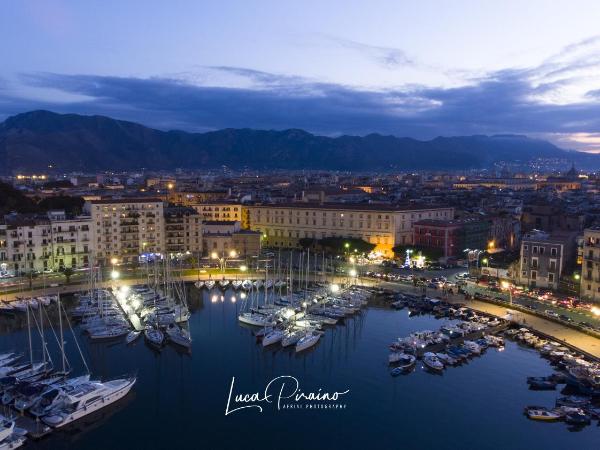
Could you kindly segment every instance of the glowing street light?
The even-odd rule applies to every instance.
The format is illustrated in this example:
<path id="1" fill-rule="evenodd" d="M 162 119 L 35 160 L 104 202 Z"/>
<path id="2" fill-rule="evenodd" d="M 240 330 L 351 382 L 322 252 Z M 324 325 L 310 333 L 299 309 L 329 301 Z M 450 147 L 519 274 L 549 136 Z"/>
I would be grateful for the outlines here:
<path id="1" fill-rule="evenodd" d="M 335 293 L 339 292 L 340 288 L 341 287 L 337 284 L 332 284 L 330 287 L 330 289 L 332 293 Z"/>
<path id="2" fill-rule="evenodd" d="M 600 316 L 600 308 L 595 306 L 591 308 L 591 312 L 596 316 Z"/>
<path id="3" fill-rule="evenodd" d="M 117 280 L 120 276 L 120 273 L 116 270 L 112 270 L 111 273 L 111 277 L 113 280 Z"/>
<path id="4" fill-rule="evenodd" d="M 356 277 L 357 276 L 357 272 L 356 269 L 352 269 L 349 271 L 349 275 L 352 277 Z"/>
<path id="5" fill-rule="evenodd" d="M 119 258 L 113 257 L 110 261 L 113 266 L 117 264 L 118 264 L 119 260 L 117 259 Z"/>
<path id="6" fill-rule="evenodd" d="M 245 272 L 247 271 L 247 267 L 246 265 L 242 265 L 239 267 L 240 271 Z"/>
<path id="7" fill-rule="evenodd" d="M 211 254 L 211 258 L 214 259 L 218 259 L 218 255 L 217 252 L 212 252 Z"/>

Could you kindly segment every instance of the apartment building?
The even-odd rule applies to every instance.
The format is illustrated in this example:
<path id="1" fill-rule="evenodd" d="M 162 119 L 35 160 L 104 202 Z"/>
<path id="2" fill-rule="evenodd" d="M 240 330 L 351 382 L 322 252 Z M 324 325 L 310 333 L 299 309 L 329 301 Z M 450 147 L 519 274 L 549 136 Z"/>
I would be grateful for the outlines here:
<path id="1" fill-rule="evenodd" d="M 3 270 L 16 274 L 25 274 L 33 272 L 52 271 L 58 271 L 68 267 L 75 269 L 88 267 L 91 244 L 91 220 L 88 216 L 74 217 L 67 217 L 64 211 L 51 211 L 46 215 L 31 215 L 13 214 L 6 216 L 0 232 L 0 261 L 3 265 Z"/>
<path id="2" fill-rule="evenodd" d="M 187 207 L 168 207 L 164 209 L 164 217 L 165 221 L 164 228 L 165 253 L 170 254 L 183 254 L 187 252 L 191 252 L 195 254 L 202 251 L 202 219 L 195 209 Z"/>
<path id="3" fill-rule="evenodd" d="M 231 193 L 227 190 L 211 190 L 199 191 L 169 190 L 167 198 L 169 202 L 178 205 L 191 207 L 208 202 L 224 200 Z"/>
<path id="4" fill-rule="evenodd" d="M 261 243 L 261 233 L 256 231 L 242 229 L 239 221 L 205 221 L 203 225 L 203 255 L 209 256 L 213 253 L 220 255 L 229 255 L 233 252 L 237 257 L 244 258 L 256 256 L 260 253 Z"/>
<path id="5" fill-rule="evenodd" d="M 594 301 L 600 301 L 600 227 L 595 227 L 584 230 L 581 277 L 581 286 L 580 293 L 583 298 Z"/>
<path id="6" fill-rule="evenodd" d="M 465 249 L 483 249 L 487 248 L 490 225 L 490 221 L 472 219 L 452 220 L 426 219 L 414 223 L 414 228 L 413 243 L 418 246 L 438 250 L 442 257 L 446 258 L 462 256 Z"/>
<path id="7" fill-rule="evenodd" d="M 279 247 L 297 247 L 301 238 L 321 239 L 327 237 L 350 237 L 359 238 L 376 245 L 375 250 L 387 256 L 393 256 L 392 248 L 399 244 L 413 244 L 413 223 L 426 219 L 440 219 L 449 220 L 454 218 L 454 209 L 450 207 L 420 206 L 416 204 L 394 205 L 336 203 L 309 203 L 299 202 L 284 204 L 260 204 L 245 206 L 248 211 L 248 227 L 263 234 L 264 245 Z"/>
<path id="8" fill-rule="evenodd" d="M 93 249 L 96 259 L 104 264 L 109 264 L 112 258 L 116 258 L 125 264 L 137 261 L 140 254 L 149 253 L 165 253 L 164 239 L 165 235 L 163 202 L 156 198 L 133 198 L 128 199 L 91 200 L 85 204 L 84 210 L 90 213 L 93 233 Z"/>
<path id="9" fill-rule="evenodd" d="M 536 230 L 523 236 L 521 243 L 520 262 L 520 268 L 518 280 L 520 284 L 530 287 L 557 289 L 563 271 L 574 262 L 575 234 L 552 234 Z"/>
<path id="10" fill-rule="evenodd" d="M 197 211 L 204 221 L 237 221 L 242 222 L 243 216 L 242 206 L 241 203 L 224 201 L 208 201 L 190 206 Z"/>

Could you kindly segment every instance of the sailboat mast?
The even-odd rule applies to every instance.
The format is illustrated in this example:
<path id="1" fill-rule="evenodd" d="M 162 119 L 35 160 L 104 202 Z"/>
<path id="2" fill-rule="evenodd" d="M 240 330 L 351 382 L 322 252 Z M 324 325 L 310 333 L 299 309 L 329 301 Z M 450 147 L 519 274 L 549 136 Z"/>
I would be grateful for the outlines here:
<path id="1" fill-rule="evenodd" d="M 61 351 L 62 367 L 62 371 L 64 375 L 66 372 L 66 361 L 64 347 L 64 336 L 62 322 L 62 308 L 61 303 L 60 294 L 59 292 L 57 301 L 58 307 L 59 317 L 60 343 Z"/>
<path id="2" fill-rule="evenodd" d="M 28 336 L 29 344 L 30 362 L 33 367 L 33 352 L 32 343 L 31 328 L 29 312 L 29 303 L 30 302 L 26 301 L 26 310 L 27 320 Z"/>
<path id="3" fill-rule="evenodd" d="M 44 366 L 45 368 L 46 360 L 46 347 L 44 335 L 44 331 L 43 314 L 42 316 L 43 310 L 43 303 L 39 300 L 38 305 L 38 306 L 40 314 L 40 331 L 42 350 L 42 355 Z"/>

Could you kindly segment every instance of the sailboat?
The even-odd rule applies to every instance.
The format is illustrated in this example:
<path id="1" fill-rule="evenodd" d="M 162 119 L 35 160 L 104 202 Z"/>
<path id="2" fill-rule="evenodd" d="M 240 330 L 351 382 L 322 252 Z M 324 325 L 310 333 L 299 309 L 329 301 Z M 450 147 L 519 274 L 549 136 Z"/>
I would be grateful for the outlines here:
<path id="1" fill-rule="evenodd" d="M 303 337 L 299 339 L 296 345 L 295 351 L 300 352 L 312 347 L 312 346 L 316 345 L 320 338 L 321 334 L 317 332 L 310 331 L 303 336 Z"/>
<path id="2" fill-rule="evenodd" d="M 192 344 L 192 340 L 189 332 L 177 325 L 171 324 L 166 330 L 169 341 L 177 345 L 190 349 Z"/>
<path id="3" fill-rule="evenodd" d="M 281 342 L 282 338 L 284 337 L 284 333 L 282 330 L 276 329 L 275 329 L 264 336 L 262 343 L 263 347 L 264 347 Z"/>
<path id="4" fill-rule="evenodd" d="M 129 332 L 125 339 L 126 344 L 130 344 L 137 340 L 141 335 L 141 331 L 133 330 Z"/>
<path id="5" fill-rule="evenodd" d="M 165 338 L 164 333 L 160 330 L 156 328 L 147 328 L 144 332 L 145 339 L 151 346 L 157 349 L 161 349 L 164 343 Z"/>

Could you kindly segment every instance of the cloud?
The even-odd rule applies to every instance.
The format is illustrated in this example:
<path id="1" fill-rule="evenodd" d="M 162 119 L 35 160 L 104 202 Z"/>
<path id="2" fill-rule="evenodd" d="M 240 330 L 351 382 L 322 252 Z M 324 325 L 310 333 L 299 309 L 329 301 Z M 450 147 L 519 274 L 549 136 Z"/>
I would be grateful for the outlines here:
<path id="1" fill-rule="evenodd" d="M 417 62 L 413 59 L 408 57 L 403 50 L 396 48 L 372 45 L 334 36 L 324 35 L 324 38 L 340 46 L 357 52 L 373 60 L 382 66 L 391 69 L 409 66 L 416 66 Z"/>
<path id="2" fill-rule="evenodd" d="M 600 82 L 593 73 L 581 74 L 581 67 L 589 68 L 589 54 L 600 42 L 600 38 L 593 38 L 570 46 L 535 67 L 501 70 L 473 77 L 457 88 L 408 85 L 391 88 L 370 89 L 318 81 L 297 76 L 276 74 L 247 68 L 224 66 L 200 68 L 195 72 L 163 77 L 144 78 L 48 73 L 28 73 L 21 76 L 22 84 L 36 90 L 45 89 L 59 92 L 80 100 L 62 102 L 23 100 L 6 89 L 0 89 L 0 113 L 8 114 L 41 107 L 62 112 L 104 114 L 123 119 L 132 120 L 163 129 L 180 129 L 201 131 L 228 127 L 274 129 L 299 128 L 325 135 L 379 133 L 428 139 L 440 135 L 515 133 L 549 137 L 565 147 L 596 150 L 596 141 L 584 137 L 600 134 Z M 215 85 L 214 80 L 235 76 L 236 82 L 229 85 Z M 211 82 L 207 82 L 206 72 L 212 72 Z"/>

